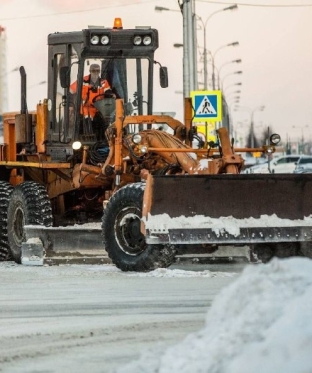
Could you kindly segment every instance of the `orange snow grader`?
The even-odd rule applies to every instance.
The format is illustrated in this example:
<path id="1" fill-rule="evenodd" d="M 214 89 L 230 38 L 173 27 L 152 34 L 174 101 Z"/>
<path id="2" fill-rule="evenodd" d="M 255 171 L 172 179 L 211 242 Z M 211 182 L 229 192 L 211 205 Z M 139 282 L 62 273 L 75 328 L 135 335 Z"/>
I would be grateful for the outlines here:
<path id="1" fill-rule="evenodd" d="M 28 111 L 26 97 L 27 89 L 25 68 L 21 67 L 21 111 L 4 114 L 4 142 L 0 146 L 0 260 L 14 259 L 18 263 L 41 264 L 56 257 L 75 258 L 80 261 L 101 260 L 106 250 L 113 263 L 123 270 L 146 271 L 171 265 L 178 253 L 211 252 L 224 245 L 250 245 L 255 256 L 265 261 L 274 255 L 280 256 L 301 255 L 311 256 L 312 226 L 309 216 L 312 210 L 311 189 L 312 175 L 267 175 L 241 174 L 243 159 L 238 153 L 249 151 L 274 152 L 278 136 L 272 135 L 268 144 L 256 149 L 235 149 L 226 128 L 217 129 L 218 142 L 195 150 L 192 145 L 197 133 L 192 124 L 193 111 L 190 98 L 184 101 L 184 124 L 168 115 L 153 116 L 153 92 L 154 64 L 159 65 L 159 82 L 162 89 L 168 86 L 168 70 L 153 58 L 158 45 L 158 31 L 150 28 L 123 29 L 119 19 L 112 28 L 91 28 L 75 32 L 56 33 L 48 36 L 48 92 L 35 111 Z M 82 114 L 82 92 L 90 66 L 95 63 L 100 65 L 101 78 L 108 81 L 114 96 L 100 93 L 88 103 L 98 110 L 98 120 L 94 121 Z M 73 93 L 70 86 L 77 81 L 77 91 Z M 98 86 L 89 88 L 96 91 Z"/>

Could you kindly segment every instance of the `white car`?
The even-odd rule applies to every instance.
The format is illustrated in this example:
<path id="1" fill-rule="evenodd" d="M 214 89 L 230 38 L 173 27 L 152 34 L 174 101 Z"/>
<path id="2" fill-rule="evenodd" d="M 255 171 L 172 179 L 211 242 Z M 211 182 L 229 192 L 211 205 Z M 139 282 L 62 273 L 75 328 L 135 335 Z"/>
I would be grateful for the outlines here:
<path id="1" fill-rule="evenodd" d="M 312 173 L 312 156 L 304 155 L 302 155 L 296 163 L 296 167 L 295 168 L 294 173 Z"/>
<path id="2" fill-rule="evenodd" d="M 253 165 L 255 166 L 248 167 L 241 172 L 244 174 L 261 173 L 267 173 L 266 170 L 268 170 L 268 161 L 266 161 L 259 164 Z"/>
<path id="3" fill-rule="evenodd" d="M 270 162 L 270 165 L 271 173 L 293 173 L 293 172 L 300 157 L 300 155 L 285 155 L 287 156 L 282 156 Z"/>
<path id="4" fill-rule="evenodd" d="M 295 169 L 297 163 L 300 157 L 300 155 L 287 155 L 283 156 L 280 156 L 276 158 L 269 162 L 266 162 L 260 165 L 254 166 L 244 171 L 244 173 L 293 173 Z"/>

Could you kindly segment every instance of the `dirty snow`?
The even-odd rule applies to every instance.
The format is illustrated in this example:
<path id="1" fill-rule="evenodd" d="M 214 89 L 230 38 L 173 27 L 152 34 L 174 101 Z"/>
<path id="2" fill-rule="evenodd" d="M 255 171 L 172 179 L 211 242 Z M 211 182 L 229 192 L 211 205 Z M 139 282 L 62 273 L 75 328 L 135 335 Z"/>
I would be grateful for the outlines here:
<path id="1" fill-rule="evenodd" d="M 149 214 L 147 219 L 142 219 L 145 224 L 146 229 L 148 229 L 152 232 L 157 232 L 168 233 L 168 229 L 187 228 L 209 228 L 218 235 L 227 232 L 236 237 L 240 234 L 240 228 L 255 227 L 280 227 L 303 226 L 312 226 L 312 215 L 301 220 L 300 219 L 294 220 L 277 218 L 279 217 L 275 214 L 271 215 L 261 215 L 260 219 L 253 218 L 237 219 L 232 216 L 213 218 L 202 215 L 197 215 L 193 217 L 188 217 L 182 216 L 173 218 L 166 214 L 153 215 Z"/>
<path id="2" fill-rule="evenodd" d="M 140 358 L 118 369 L 116 373 L 173 373 L 275 373 L 279 371 L 285 373 L 305 373 L 312 372 L 312 323 L 311 319 L 312 309 L 312 261 L 305 258 L 290 258 L 281 260 L 277 259 L 272 260 L 269 264 L 246 267 L 240 277 L 218 294 L 207 314 L 205 327 L 200 331 L 190 334 L 180 343 L 164 350 L 160 348 L 146 351 Z"/>

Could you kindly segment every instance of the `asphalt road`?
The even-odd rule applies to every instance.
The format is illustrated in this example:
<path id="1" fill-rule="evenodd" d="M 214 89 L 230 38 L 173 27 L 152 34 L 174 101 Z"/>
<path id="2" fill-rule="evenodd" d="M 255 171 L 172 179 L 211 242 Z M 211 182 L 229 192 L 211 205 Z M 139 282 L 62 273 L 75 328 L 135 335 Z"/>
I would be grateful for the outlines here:
<path id="1" fill-rule="evenodd" d="M 183 264 L 172 266 L 170 270 L 153 276 L 119 272 L 113 265 L 54 266 L 32 267 L 17 265 L 12 262 L 0 263 L 0 372 L 12 373 L 89 372 L 113 372 L 127 363 L 139 357 L 142 352 L 174 344 L 190 333 L 203 328 L 206 313 L 216 295 L 222 288 L 235 280 L 246 264 L 208 265 L 199 265 Z"/>

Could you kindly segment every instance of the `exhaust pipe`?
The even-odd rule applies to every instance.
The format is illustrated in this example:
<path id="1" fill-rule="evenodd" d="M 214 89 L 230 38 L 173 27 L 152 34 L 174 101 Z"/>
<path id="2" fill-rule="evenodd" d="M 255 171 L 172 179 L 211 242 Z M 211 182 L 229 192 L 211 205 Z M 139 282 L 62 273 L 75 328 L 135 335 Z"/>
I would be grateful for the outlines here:
<path id="1" fill-rule="evenodd" d="M 26 72 L 24 66 L 21 66 L 19 69 L 21 77 L 21 111 L 20 109 L 21 117 L 20 115 L 21 122 L 16 117 L 16 124 L 18 128 L 17 135 L 17 142 L 19 142 L 27 144 L 32 143 L 32 118 L 31 114 L 28 114 L 27 101 L 27 95 Z"/>
<path id="2" fill-rule="evenodd" d="M 25 114 L 27 113 L 27 109 L 26 90 L 26 74 L 24 66 L 21 66 L 19 69 L 21 77 L 21 114 Z"/>

